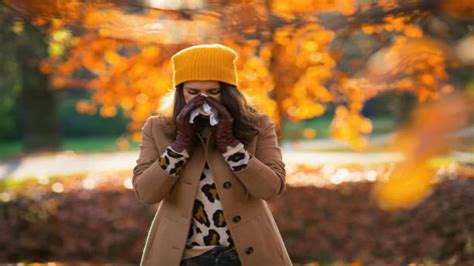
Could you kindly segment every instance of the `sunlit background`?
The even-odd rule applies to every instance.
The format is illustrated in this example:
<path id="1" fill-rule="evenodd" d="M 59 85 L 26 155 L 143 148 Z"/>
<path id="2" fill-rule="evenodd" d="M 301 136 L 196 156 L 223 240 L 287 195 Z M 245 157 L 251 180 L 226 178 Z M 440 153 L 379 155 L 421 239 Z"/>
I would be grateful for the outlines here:
<path id="1" fill-rule="evenodd" d="M 149 226 L 156 208 L 139 202 L 133 191 L 131 176 L 138 154 L 142 126 L 147 117 L 154 114 L 169 114 L 173 95 L 170 57 L 181 48 L 200 43 L 222 43 L 238 51 L 239 87 L 253 105 L 270 116 L 275 123 L 286 167 L 288 189 L 282 197 L 269 203 L 294 265 L 372 265 L 377 264 L 414 265 L 453 265 L 474 263 L 474 54 L 474 2 L 467 0 L 382 0 L 220 1 L 190 0 L 172 1 L 150 0 L 87 1 L 73 0 L 0 0 L 0 247 L 0 263 L 32 263 L 58 265 L 74 262 L 95 263 L 138 264 Z"/>

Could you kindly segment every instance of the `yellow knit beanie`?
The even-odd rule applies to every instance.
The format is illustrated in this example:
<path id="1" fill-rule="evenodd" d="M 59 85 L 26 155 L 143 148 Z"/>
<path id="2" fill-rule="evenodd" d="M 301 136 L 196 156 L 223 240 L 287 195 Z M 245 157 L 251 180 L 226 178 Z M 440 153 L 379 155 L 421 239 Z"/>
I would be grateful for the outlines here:
<path id="1" fill-rule="evenodd" d="M 235 62 L 238 57 L 237 53 L 229 47 L 219 44 L 198 44 L 181 50 L 172 56 L 173 70 L 173 85 L 176 86 L 183 82 L 194 80 L 211 80 L 222 81 L 233 85 L 238 86 L 238 80 Z"/>

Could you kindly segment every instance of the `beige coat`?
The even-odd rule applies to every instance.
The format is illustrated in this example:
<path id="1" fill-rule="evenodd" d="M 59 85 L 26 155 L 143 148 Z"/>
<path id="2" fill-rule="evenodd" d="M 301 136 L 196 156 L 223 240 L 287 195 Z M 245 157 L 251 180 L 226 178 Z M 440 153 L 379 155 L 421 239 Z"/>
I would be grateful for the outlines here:
<path id="1" fill-rule="evenodd" d="M 147 266 L 178 266 L 181 260 L 191 223 L 192 211 L 197 187 L 206 159 L 213 175 L 227 224 L 230 231 L 238 254 L 243 266 L 284 266 L 292 264 L 277 226 L 266 202 L 277 198 L 286 190 L 285 177 L 286 173 L 273 122 L 267 115 L 261 115 L 258 120 L 259 132 L 245 148 L 253 155 L 246 169 L 234 173 L 219 152 L 211 147 L 213 138 L 208 139 L 207 143 L 196 146 L 193 154 L 188 160 L 179 177 L 168 175 L 159 165 L 157 158 L 173 140 L 165 136 L 163 127 L 165 118 L 161 116 L 150 116 L 143 126 L 139 157 L 133 170 L 133 188 L 139 200 L 148 204 L 160 203 L 149 229 L 140 264 Z"/>

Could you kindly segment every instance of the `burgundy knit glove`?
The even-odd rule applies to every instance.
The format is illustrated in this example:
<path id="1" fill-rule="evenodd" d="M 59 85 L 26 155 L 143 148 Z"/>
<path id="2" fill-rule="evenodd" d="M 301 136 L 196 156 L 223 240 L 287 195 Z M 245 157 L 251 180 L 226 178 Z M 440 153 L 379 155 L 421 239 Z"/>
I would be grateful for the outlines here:
<path id="1" fill-rule="evenodd" d="M 206 97 L 205 101 L 209 102 L 207 103 L 216 109 L 218 113 L 219 120 L 218 124 L 211 127 L 212 132 L 215 137 L 217 149 L 222 154 L 226 152 L 228 146 L 234 147 L 241 142 L 233 136 L 233 118 L 226 108 L 220 102 L 215 99 L 211 97 Z"/>
<path id="2" fill-rule="evenodd" d="M 198 95 L 194 97 L 185 105 L 176 118 L 176 122 L 177 134 L 176 140 L 170 145 L 172 149 L 178 152 L 182 152 L 185 149 L 188 153 L 190 157 L 193 152 L 194 145 L 196 138 L 196 134 L 198 129 L 196 125 L 189 123 L 190 115 L 193 110 L 203 104 L 206 98 L 202 95 Z"/>

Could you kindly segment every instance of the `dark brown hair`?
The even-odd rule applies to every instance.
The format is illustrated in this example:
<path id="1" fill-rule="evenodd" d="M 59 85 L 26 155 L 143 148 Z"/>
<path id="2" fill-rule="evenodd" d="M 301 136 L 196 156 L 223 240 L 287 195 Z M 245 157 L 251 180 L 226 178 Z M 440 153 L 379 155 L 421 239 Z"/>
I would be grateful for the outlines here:
<path id="1" fill-rule="evenodd" d="M 233 122 L 233 133 L 236 138 L 246 145 L 250 142 L 252 136 L 256 135 L 258 131 L 256 124 L 257 118 L 260 113 L 253 107 L 249 104 L 244 96 L 236 86 L 223 82 L 219 81 L 221 92 L 221 104 L 225 106 L 234 119 Z M 172 117 L 168 121 L 169 126 L 167 136 L 172 139 L 176 139 L 176 127 L 174 122 L 177 116 L 183 108 L 185 104 L 183 89 L 183 83 L 176 86 L 174 95 L 173 110 Z"/>

